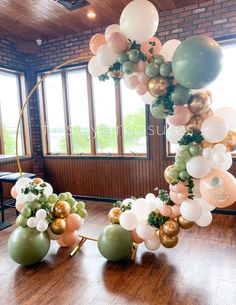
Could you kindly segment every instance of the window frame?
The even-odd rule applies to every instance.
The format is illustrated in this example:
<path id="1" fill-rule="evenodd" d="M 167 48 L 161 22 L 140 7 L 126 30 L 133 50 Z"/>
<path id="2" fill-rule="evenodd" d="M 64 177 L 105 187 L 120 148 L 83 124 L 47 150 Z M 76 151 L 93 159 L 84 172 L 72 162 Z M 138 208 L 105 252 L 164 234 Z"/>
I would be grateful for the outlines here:
<path id="1" fill-rule="evenodd" d="M 171 145 L 170 142 L 169 143 L 164 135 L 163 137 L 164 159 L 167 161 L 173 161 L 175 158 L 176 153 L 171 152 L 170 145 Z M 213 38 L 214 40 L 218 42 L 220 46 L 226 46 L 235 45 L 236 47 L 236 35 L 230 35 L 232 36 L 220 37 Z M 236 159 L 236 151 L 234 152 L 232 152 L 232 158 L 234 162 Z M 167 129 L 167 125 L 168 125 L 164 120 L 163 122 L 163 128 Z"/>
<path id="2" fill-rule="evenodd" d="M 65 130 L 67 131 L 70 126 L 69 107 L 68 88 L 66 84 L 67 80 L 67 72 L 82 70 L 86 70 L 87 88 L 88 99 L 89 121 L 91 127 L 90 130 L 90 137 L 91 153 L 71 153 L 72 147 L 69 133 L 66 133 L 66 142 L 70 145 L 67 148 L 67 154 L 61 153 L 53 153 L 49 152 L 49 146 L 47 126 L 46 102 L 45 91 L 45 85 L 43 81 L 39 88 L 39 96 L 41 128 L 41 134 L 43 150 L 43 158 L 53 158 L 68 159 L 73 158 L 90 159 L 88 158 L 97 159 L 119 159 L 123 160 L 128 159 L 141 159 L 145 160 L 150 159 L 150 136 L 148 132 L 148 128 L 150 120 L 149 112 L 149 105 L 145 105 L 146 131 L 146 147 L 147 151 L 145 154 L 141 153 L 128 154 L 123 153 L 122 126 L 122 109 L 121 90 L 120 86 L 115 87 L 115 98 L 116 120 L 117 134 L 117 146 L 118 150 L 117 153 L 97 153 L 96 148 L 96 143 L 95 132 L 96 127 L 95 120 L 95 109 L 93 97 L 93 89 L 92 78 L 87 69 L 87 63 L 81 63 L 83 64 L 67 65 L 51 74 L 61 73 L 62 79 L 63 100 L 65 120 Z M 37 79 L 40 80 L 50 69 L 36 71 Z"/>
<path id="3" fill-rule="evenodd" d="M 28 111 L 29 110 L 27 106 L 24 112 L 20 123 L 21 133 L 20 135 L 23 143 L 22 147 L 23 153 L 19 156 L 21 160 L 31 159 L 31 154 L 32 148 L 31 150 L 30 132 L 30 128 Z M 17 90 L 19 114 L 22 108 L 23 103 L 26 98 L 27 94 L 25 71 L 20 70 L 2 66 L 0 66 L 0 72 L 17 76 L 16 82 L 17 80 Z M 11 162 L 16 160 L 16 156 L 5 154 L 4 147 L 4 140 L 2 135 L 0 142 L 0 163 L 6 163 Z M 0 108 L 0 132 L 3 136 L 3 126 L 1 112 L 1 106 Z"/>

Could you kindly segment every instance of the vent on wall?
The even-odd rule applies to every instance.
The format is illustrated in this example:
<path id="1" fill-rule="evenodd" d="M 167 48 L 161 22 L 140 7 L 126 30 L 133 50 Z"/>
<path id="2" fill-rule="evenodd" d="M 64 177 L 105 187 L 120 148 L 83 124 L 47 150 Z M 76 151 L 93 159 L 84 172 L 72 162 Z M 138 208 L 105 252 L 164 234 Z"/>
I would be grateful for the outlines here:
<path id="1" fill-rule="evenodd" d="M 68 9 L 69 10 L 75 10 L 75 9 L 83 7 L 89 5 L 89 3 L 85 0 L 57 0 L 55 1 L 59 3 Z"/>

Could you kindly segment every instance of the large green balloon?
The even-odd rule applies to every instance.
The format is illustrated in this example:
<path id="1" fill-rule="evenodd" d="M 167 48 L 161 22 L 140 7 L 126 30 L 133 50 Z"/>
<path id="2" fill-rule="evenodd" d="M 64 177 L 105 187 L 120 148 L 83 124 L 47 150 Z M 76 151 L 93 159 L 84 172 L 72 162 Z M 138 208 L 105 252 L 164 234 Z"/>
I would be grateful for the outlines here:
<path id="1" fill-rule="evenodd" d="M 116 224 L 111 224 L 107 226 L 106 226 L 100 234 L 98 240 L 98 248 L 101 254 L 108 260 L 113 262 L 117 262 L 120 261 L 128 256 L 132 249 L 132 237 L 130 231 L 128 231 L 121 227 L 120 225 Z"/>
<path id="2" fill-rule="evenodd" d="M 39 232 L 35 229 L 19 227 L 13 231 L 8 241 L 8 252 L 11 258 L 17 263 L 23 265 L 31 265 L 36 263 L 42 260 L 46 255 L 50 247 L 50 240 L 49 236 L 47 232 Z"/>
<path id="3" fill-rule="evenodd" d="M 190 89 L 184 87 L 178 84 L 174 87 L 172 94 L 171 93 L 171 98 L 172 102 L 176 105 L 182 105 L 186 104 L 189 100 L 191 96 Z"/>
<path id="4" fill-rule="evenodd" d="M 220 46 L 212 38 L 204 36 L 195 36 L 187 38 L 183 43 L 181 43 L 178 47 L 175 52 L 172 61 L 172 69 L 175 79 L 184 87 L 191 89 L 198 89 L 206 86 L 216 79 L 221 70 L 222 66 L 222 52 Z"/>
<path id="5" fill-rule="evenodd" d="M 153 116 L 158 119 L 166 119 L 168 115 L 168 111 L 165 108 L 163 104 L 160 104 L 156 105 L 156 104 L 151 106 L 150 110 Z"/>

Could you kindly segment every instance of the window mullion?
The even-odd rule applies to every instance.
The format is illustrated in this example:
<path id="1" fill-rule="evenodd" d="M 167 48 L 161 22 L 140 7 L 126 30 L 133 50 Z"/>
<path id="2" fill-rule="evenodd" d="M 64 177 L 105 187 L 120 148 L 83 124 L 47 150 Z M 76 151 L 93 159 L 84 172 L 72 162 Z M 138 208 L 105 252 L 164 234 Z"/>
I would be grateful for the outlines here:
<path id="1" fill-rule="evenodd" d="M 1 102 L 0 105 L 0 135 L 1 133 L 0 142 L 0 154 L 4 154 L 4 147 L 3 132 L 2 120 L 1 111 Z"/>
<path id="2" fill-rule="evenodd" d="M 45 85 L 44 80 L 41 84 L 41 89 L 40 87 L 39 93 L 41 97 L 42 104 L 41 104 L 43 111 L 42 110 L 41 122 L 42 126 L 41 127 L 41 131 L 42 135 L 43 143 L 44 154 L 48 155 L 50 153 L 49 144 L 50 143 L 49 139 L 48 126 L 49 128 L 48 121 L 47 108 L 46 104 Z M 41 79 L 43 76 L 42 74 Z"/>
<path id="3" fill-rule="evenodd" d="M 66 142 L 67 150 L 67 154 L 71 155 L 72 153 L 72 143 L 71 139 L 70 120 L 69 107 L 68 98 L 67 81 L 66 76 L 66 72 L 64 71 L 61 72 L 62 78 L 62 83 L 63 101 L 64 108 L 65 126 Z"/>
<path id="4" fill-rule="evenodd" d="M 121 155 L 123 154 L 123 139 L 122 118 L 122 107 L 121 94 L 121 90 L 120 85 L 119 85 L 115 87 L 115 95 L 116 113 L 116 128 L 117 140 L 118 150 L 118 154 Z"/>
<path id="5" fill-rule="evenodd" d="M 96 139 L 95 122 L 95 115 L 93 98 L 93 94 L 92 79 L 91 75 L 89 74 L 87 70 L 86 69 L 87 81 L 88 99 L 89 116 L 90 132 L 90 139 L 91 151 L 92 155 L 96 155 Z"/>

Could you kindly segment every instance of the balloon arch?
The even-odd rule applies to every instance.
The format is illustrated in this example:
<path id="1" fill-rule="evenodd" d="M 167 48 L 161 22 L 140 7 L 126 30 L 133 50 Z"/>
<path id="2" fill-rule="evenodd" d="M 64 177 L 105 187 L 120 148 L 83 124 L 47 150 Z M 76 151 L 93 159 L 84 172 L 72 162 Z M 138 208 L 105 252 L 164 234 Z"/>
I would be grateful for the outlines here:
<path id="1" fill-rule="evenodd" d="M 162 44 L 158 38 L 153 36 L 158 28 L 159 18 L 157 10 L 152 3 L 146 0 L 134 0 L 125 7 L 120 18 L 120 25 L 116 24 L 108 26 L 104 34 L 95 34 L 90 41 L 90 48 L 94 56 L 89 60 L 88 69 L 92 76 L 97 77 L 102 81 L 112 78 L 116 82 L 123 80 L 128 88 L 137 92 L 146 104 L 150 104 L 150 111 L 156 119 L 166 119 L 169 126 L 166 132 L 166 138 L 171 143 L 179 145 L 174 164 L 166 168 L 164 176 L 169 186 L 169 191 L 159 189 L 158 196 L 150 193 L 144 198 L 128 198 L 115 204 L 108 216 L 111 224 L 104 228 L 98 239 L 98 247 L 102 255 L 110 261 L 120 261 L 130 254 L 133 244 L 144 243 L 147 249 L 153 251 L 162 246 L 169 248 L 176 246 L 180 229 L 189 229 L 196 224 L 202 227 L 208 226 L 212 221 L 212 212 L 216 207 L 223 208 L 236 202 L 236 178 L 228 172 L 232 164 L 231 152 L 236 148 L 236 134 L 233 130 L 236 126 L 236 111 L 229 107 L 224 107 L 215 112 L 211 109 L 212 95 L 204 88 L 216 79 L 222 69 L 222 52 L 220 46 L 211 38 L 204 36 L 193 36 L 181 41 L 173 39 Z M 26 181 L 22 177 L 12 190 L 13 197 L 17 198 L 16 207 L 21 213 L 18 219 L 20 227 L 13 232 L 8 244 L 10 256 L 17 262 L 23 264 L 32 264 L 42 259 L 49 249 L 49 239 L 59 239 L 60 246 L 68 246 L 77 240 L 76 230 L 80 228 L 86 213 L 84 204 L 74 200 L 69 192 L 56 196 L 48 184 L 41 181 Z M 28 259 L 26 254 L 16 254 L 16 248 L 25 233 L 32 242 L 33 253 Z M 44 247 L 40 247 L 38 234 L 44 234 Z"/>

